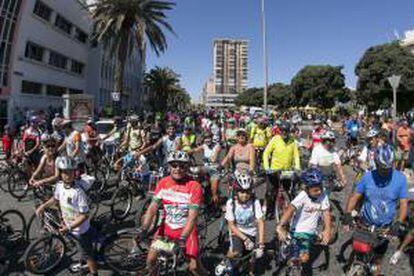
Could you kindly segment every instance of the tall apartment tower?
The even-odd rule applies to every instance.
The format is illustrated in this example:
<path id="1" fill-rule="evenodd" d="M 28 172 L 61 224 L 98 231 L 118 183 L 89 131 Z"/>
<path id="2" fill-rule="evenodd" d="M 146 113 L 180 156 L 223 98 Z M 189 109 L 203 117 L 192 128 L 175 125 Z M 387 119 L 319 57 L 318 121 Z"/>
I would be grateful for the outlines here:
<path id="1" fill-rule="evenodd" d="M 215 93 L 218 94 L 237 94 L 247 89 L 248 69 L 248 40 L 216 39 L 214 42 L 213 50 L 214 56 L 214 71 Z"/>

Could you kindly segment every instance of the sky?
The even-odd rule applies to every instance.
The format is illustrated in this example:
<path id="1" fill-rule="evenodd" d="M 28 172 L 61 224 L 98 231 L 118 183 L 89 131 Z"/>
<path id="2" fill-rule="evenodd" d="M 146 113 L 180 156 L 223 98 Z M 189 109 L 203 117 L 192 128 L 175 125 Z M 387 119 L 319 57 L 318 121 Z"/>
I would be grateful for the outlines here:
<path id="1" fill-rule="evenodd" d="M 406 30 L 414 29 L 414 0 L 266 0 L 266 12 L 269 60 L 269 83 L 281 82 L 288 83 L 300 69 L 307 65 L 326 65 L 343 66 L 347 86 L 356 87 L 357 78 L 354 73 L 355 66 L 367 48 L 394 40 L 397 32 L 402 39 Z M 241 38 L 249 40 L 249 65 L 248 87 L 263 86 L 263 66 L 261 26 L 261 0 L 176 0 L 176 7 L 167 14 L 176 34 L 167 34 L 168 50 L 158 58 L 150 49 L 147 55 L 147 70 L 157 66 L 168 66 L 181 75 L 181 83 L 195 101 L 199 98 L 204 84 L 213 73 L 213 59 L 212 52 L 214 38 Z"/>

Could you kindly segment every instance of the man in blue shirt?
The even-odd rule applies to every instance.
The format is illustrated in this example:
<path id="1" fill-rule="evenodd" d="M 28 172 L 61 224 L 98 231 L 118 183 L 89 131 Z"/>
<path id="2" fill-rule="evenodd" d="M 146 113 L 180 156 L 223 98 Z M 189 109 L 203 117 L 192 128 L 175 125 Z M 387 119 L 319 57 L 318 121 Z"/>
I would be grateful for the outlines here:
<path id="1" fill-rule="evenodd" d="M 348 201 L 346 212 L 343 221 L 343 226 L 348 226 L 352 221 L 351 212 L 358 206 L 360 201 L 363 200 L 360 212 L 363 222 L 369 226 L 383 227 L 387 227 L 391 226 L 392 234 L 399 234 L 406 221 L 408 200 L 407 199 L 407 181 L 405 175 L 393 168 L 394 158 L 394 153 L 391 145 L 384 145 L 379 147 L 375 153 L 374 161 L 375 159 L 376 170 L 366 172 L 357 185 L 355 192 Z M 388 242 L 384 241 L 375 249 L 378 256 L 376 263 L 378 268 L 376 272 L 380 273 L 380 266 L 381 260 L 387 249 Z M 398 204 L 399 210 L 396 223 L 393 222 L 396 217 Z"/>
<path id="2" fill-rule="evenodd" d="M 347 133 L 349 136 L 349 142 L 353 144 L 355 144 L 357 143 L 358 135 L 360 128 L 361 127 L 359 122 L 355 116 L 352 117 L 352 118 L 345 122 L 345 126 Z"/>

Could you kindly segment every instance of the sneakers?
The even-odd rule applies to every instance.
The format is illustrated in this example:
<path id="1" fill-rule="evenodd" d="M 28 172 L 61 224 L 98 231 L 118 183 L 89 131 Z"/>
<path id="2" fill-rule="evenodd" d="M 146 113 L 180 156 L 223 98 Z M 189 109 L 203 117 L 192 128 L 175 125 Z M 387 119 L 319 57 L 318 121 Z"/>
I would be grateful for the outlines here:
<path id="1" fill-rule="evenodd" d="M 396 265 L 399 261 L 401 257 L 403 254 L 404 253 L 400 250 L 397 250 L 392 256 L 390 259 L 389 263 L 392 265 Z"/>

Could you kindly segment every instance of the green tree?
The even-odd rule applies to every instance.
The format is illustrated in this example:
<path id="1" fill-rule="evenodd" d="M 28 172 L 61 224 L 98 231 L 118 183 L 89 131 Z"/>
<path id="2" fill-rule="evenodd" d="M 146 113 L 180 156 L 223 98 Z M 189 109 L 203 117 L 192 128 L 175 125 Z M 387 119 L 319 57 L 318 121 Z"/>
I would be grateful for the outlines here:
<path id="1" fill-rule="evenodd" d="M 162 68 L 157 66 L 144 76 L 144 84 L 149 88 L 150 94 L 150 103 L 151 107 L 155 110 L 163 111 L 179 109 L 183 109 L 190 104 L 191 99 L 187 92 L 180 86 L 180 82 L 179 78 L 180 76 L 171 69 L 166 67 Z"/>
<path id="2" fill-rule="evenodd" d="M 277 83 L 269 86 L 268 93 L 269 94 L 268 99 L 268 103 L 271 105 L 277 106 L 277 107 L 285 109 L 296 105 L 296 99 L 294 95 L 290 86 L 282 83 Z"/>
<path id="3" fill-rule="evenodd" d="M 167 49 L 167 43 L 163 28 L 173 33 L 175 33 L 167 20 L 166 12 L 173 8 L 176 4 L 169 1 L 157 0 L 98 0 L 88 7 L 91 11 L 94 32 L 96 41 L 103 43 L 104 47 L 110 49 L 111 54 L 116 57 L 115 80 L 115 91 L 123 92 L 123 82 L 124 70 L 127 58 L 131 54 L 134 49 L 138 49 L 143 64 L 145 64 L 146 44 L 148 43 L 153 51 L 158 55 Z"/>
<path id="4" fill-rule="evenodd" d="M 382 108 L 391 106 L 392 100 L 392 89 L 388 82 L 387 78 L 394 74 L 402 76 L 398 93 L 398 102 L 397 106 L 400 111 L 406 110 L 410 108 L 414 99 L 414 55 L 408 49 L 401 47 L 398 42 L 394 42 L 387 44 L 371 47 L 366 51 L 356 66 L 355 72 L 358 77 L 357 92 L 357 98 L 359 103 L 366 104 L 371 110 L 380 107 Z"/>
<path id="5" fill-rule="evenodd" d="M 345 87 L 345 77 L 341 71 L 343 67 L 339 66 L 318 65 L 316 66 L 307 66 L 300 70 L 292 80 L 291 84 L 292 90 L 296 98 L 297 104 L 304 106 L 308 104 L 318 107 L 325 108 L 332 108 L 335 104 L 335 100 L 338 100 L 342 102 L 348 101 L 350 97 L 348 91 Z"/>
<path id="6" fill-rule="evenodd" d="M 238 94 L 238 95 L 235 100 L 236 105 L 240 106 L 242 106 L 240 105 L 261 107 L 263 104 L 263 88 L 250 88 L 246 90 Z"/>

